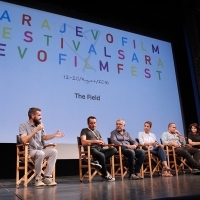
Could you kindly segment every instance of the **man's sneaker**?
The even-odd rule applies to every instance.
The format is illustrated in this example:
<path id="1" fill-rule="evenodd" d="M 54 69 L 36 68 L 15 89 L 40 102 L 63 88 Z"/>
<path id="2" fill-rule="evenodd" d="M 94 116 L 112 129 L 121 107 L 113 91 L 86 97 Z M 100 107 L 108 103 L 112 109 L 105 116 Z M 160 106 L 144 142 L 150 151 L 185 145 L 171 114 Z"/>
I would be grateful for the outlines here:
<path id="1" fill-rule="evenodd" d="M 140 178 L 138 179 L 144 179 L 144 177 L 139 174 L 141 173 L 137 173 L 136 176 Z"/>
<path id="2" fill-rule="evenodd" d="M 132 180 L 136 180 L 140 179 L 137 175 L 133 174 L 131 174 L 130 176 L 129 174 L 129 179 Z"/>
<path id="3" fill-rule="evenodd" d="M 100 170 L 102 167 L 99 163 L 98 161 L 94 161 L 92 162 L 91 163 L 91 167 L 96 168 L 94 169 Z"/>
<path id="4" fill-rule="evenodd" d="M 53 182 L 52 177 L 44 177 L 43 181 L 46 185 L 50 186 L 54 186 L 58 184 L 55 182 Z"/>
<path id="5" fill-rule="evenodd" d="M 47 184 L 43 183 L 44 182 L 40 179 L 36 180 L 35 181 L 35 185 L 36 187 L 45 186 Z"/>
<path id="6" fill-rule="evenodd" d="M 200 174 L 200 170 L 195 168 L 193 168 L 191 172 L 193 174 Z"/>
<path id="7" fill-rule="evenodd" d="M 115 177 L 114 179 L 111 175 L 108 174 L 105 176 L 102 175 L 102 177 L 106 180 L 110 182 L 115 181 Z"/>
<path id="8" fill-rule="evenodd" d="M 56 186 L 57 184 L 57 183 L 52 181 L 52 183 L 46 185 L 49 186 Z"/>

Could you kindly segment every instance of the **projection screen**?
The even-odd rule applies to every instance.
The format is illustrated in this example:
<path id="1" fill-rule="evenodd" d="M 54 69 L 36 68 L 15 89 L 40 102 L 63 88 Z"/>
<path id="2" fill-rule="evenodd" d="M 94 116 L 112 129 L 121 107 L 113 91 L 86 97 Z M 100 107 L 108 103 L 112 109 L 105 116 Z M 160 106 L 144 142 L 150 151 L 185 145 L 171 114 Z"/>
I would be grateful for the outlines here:
<path id="1" fill-rule="evenodd" d="M 30 107 L 38 107 L 42 109 L 42 119 L 47 133 L 53 133 L 58 129 L 66 134 L 64 138 L 52 140 L 57 143 L 66 144 L 76 144 L 76 138 L 80 133 L 81 129 L 87 127 L 87 119 L 90 115 L 97 117 L 97 127 L 106 142 L 110 132 L 115 129 L 115 121 L 119 118 L 123 118 L 126 123 L 126 128 L 133 138 L 138 137 L 138 132 L 143 130 L 143 125 L 146 120 L 150 120 L 153 124 L 151 132 L 155 133 L 158 140 L 166 129 L 169 122 L 176 122 L 178 131 L 183 132 L 182 116 L 178 90 L 171 43 L 118 29 L 50 13 L 8 3 L 0 1 L 0 91 L 1 99 L 0 108 L 1 112 L 0 119 L 0 143 L 15 143 L 20 123 L 28 120 L 27 112 Z"/>

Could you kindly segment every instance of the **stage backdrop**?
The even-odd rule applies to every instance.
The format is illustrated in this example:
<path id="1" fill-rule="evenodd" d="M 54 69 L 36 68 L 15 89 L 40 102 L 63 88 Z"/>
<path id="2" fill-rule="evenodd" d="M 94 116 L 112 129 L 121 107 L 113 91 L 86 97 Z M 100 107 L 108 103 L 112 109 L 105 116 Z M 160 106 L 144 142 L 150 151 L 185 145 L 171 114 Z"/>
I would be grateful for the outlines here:
<path id="1" fill-rule="evenodd" d="M 115 126 L 115 121 L 119 118 L 123 118 L 126 122 L 126 128 L 132 137 L 137 137 L 139 131 L 143 131 L 143 124 L 147 119 L 153 122 L 152 132 L 156 134 L 158 140 L 166 129 L 169 122 L 176 122 L 178 131 L 183 132 L 182 116 L 171 43 L 121 30 L 59 15 L 11 4 L 0 1 L 0 117 L 0 143 L 14 143 L 18 132 L 19 124 L 28 120 L 27 112 L 30 107 L 38 107 L 42 109 L 43 121 L 47 133 L 53 133 L 57 130 L 65 132 L 66 136 L 61 139 L 55 139 L 55 143 L 63 143 L 76 144 L 76 139 L 82 128 L 87 127 L 87 118 L 92 115 L 97 117 L 97 127 L 106 142 Z"/>

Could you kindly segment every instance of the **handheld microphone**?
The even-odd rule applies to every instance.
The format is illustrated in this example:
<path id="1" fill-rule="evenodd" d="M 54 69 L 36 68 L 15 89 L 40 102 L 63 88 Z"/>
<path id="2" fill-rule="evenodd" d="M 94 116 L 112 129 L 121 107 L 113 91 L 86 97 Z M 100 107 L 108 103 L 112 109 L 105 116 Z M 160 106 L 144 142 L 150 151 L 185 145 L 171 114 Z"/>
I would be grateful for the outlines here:
<path id="1" fill-rule="evenodd" d="M 38 122 L 37 126 L 41 124 L 42 124 L 42 120 L 38 120 Z M 44 129 L 44 127 L 41 131 L 45 132 Z"/>

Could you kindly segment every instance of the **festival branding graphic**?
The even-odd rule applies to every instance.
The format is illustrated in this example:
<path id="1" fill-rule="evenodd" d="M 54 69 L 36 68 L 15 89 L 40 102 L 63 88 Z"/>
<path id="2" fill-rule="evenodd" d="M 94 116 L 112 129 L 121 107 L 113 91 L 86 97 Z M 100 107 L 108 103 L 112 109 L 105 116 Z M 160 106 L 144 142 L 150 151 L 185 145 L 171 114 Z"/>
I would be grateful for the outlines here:
<path id="1" fill-rule="evenodd" d="M 141 130 L 144 121 L 151 120 L 155 125 L 155 131 L 159 134 L 166 129 L 169 122 L 174 121 L 182 128 L 182 119 L 172 52 L 171 43 L 116 29 L 80 20 L 6 3 L 0 1 L 0 75 L 1 81 L 0 90 L 1 96 L 4 95 L 1 105 L 3 111 L 7 113 L 7 117 L 1 119 L 6 123 L 11 113 L 15 113 L 18 117 L 19 121 L 13 121 L 16 129 L 20 120 L 24 119 L 24 114 L 28 108 L 32 106 L 41 107 L 44 112 L 46 123 L 50 130 L 54 129 L 54 122 L 65 131 L 76 135 L 82 127 L 86 126 L 86 120 L 88 116 L 95 115 L 100 121 L 99 128 L 107 135 L 113 128 L 114 123 L 117 118 L 124 118 L 127 123 L 127 126 L 134 135 Z M 49 116 L 52 111 L 56 116 L 54 120 Z M 9 131 L 2 127 L 0 133 Z M 76 138 L 71 137 L 70 142 L 74 142 Z M 69 125 L 64 122 L 72 120 Z M 173 98 L 169 98 L 170 94 L 173 94 Z M 176 110 L 172 116 L 172 110 Z M 17 112 L 20 109 L 22 113 Z M 14 98 L 15 103 L 12 103 Z"/>

